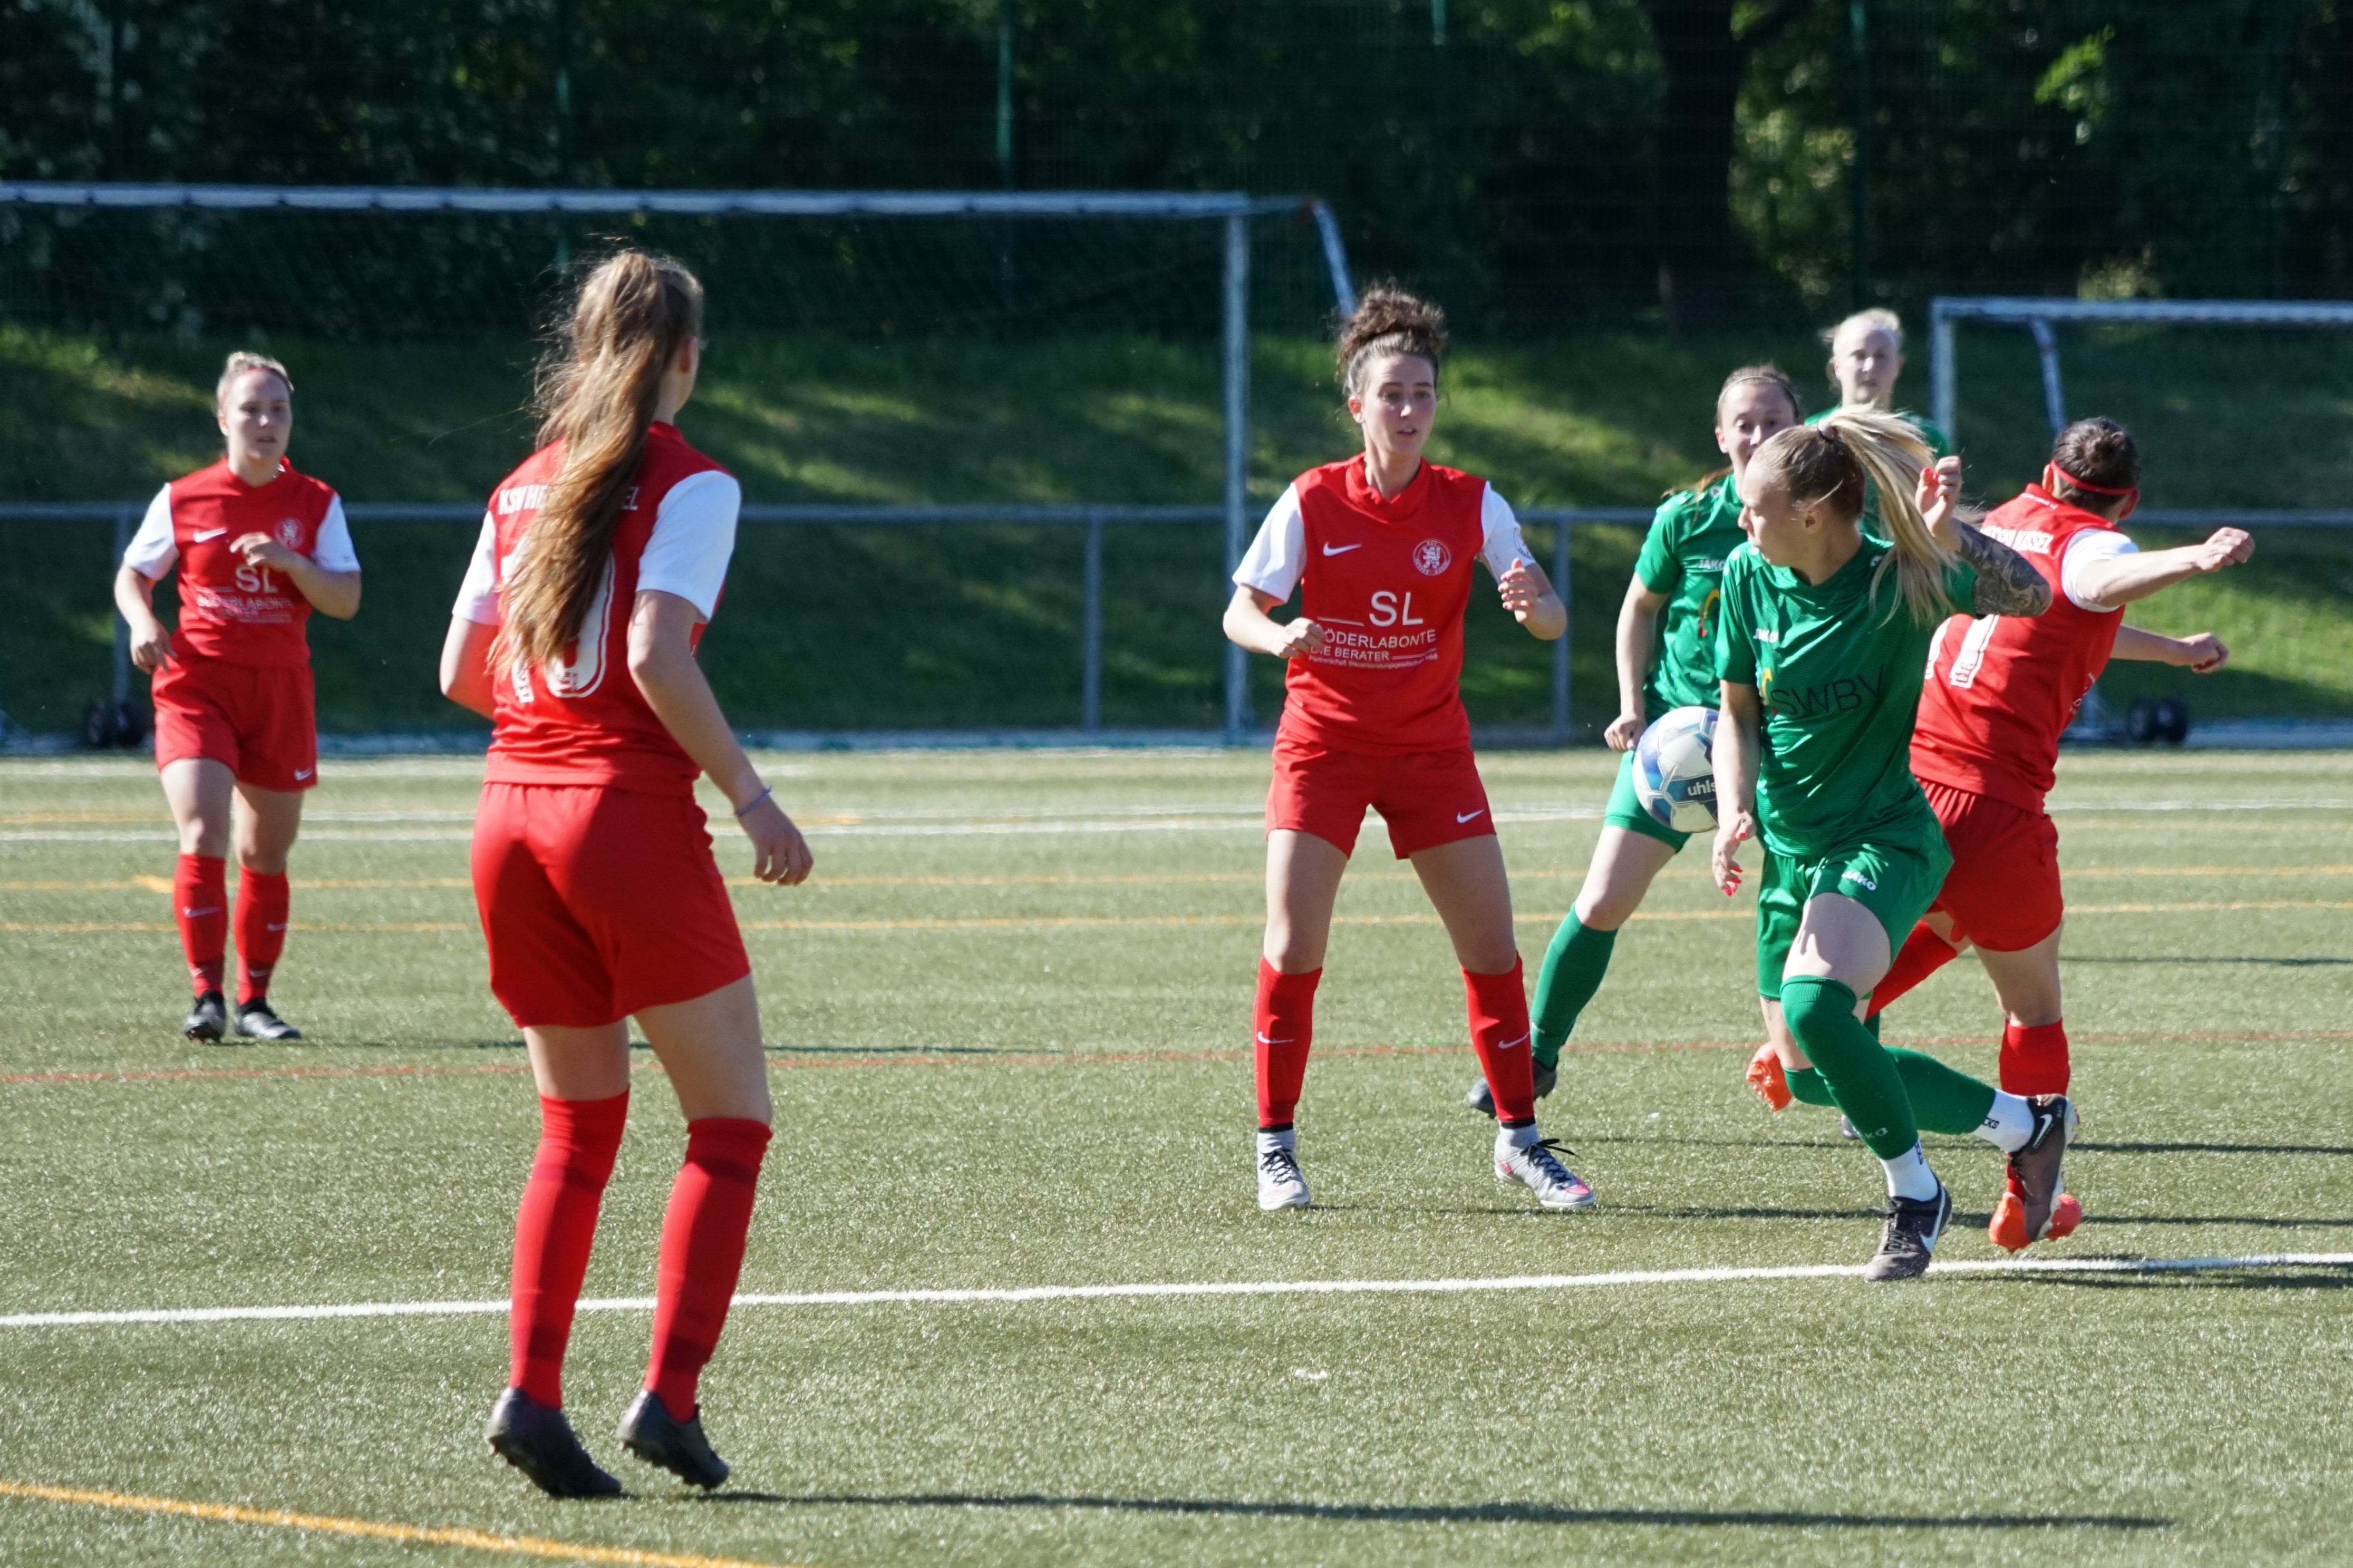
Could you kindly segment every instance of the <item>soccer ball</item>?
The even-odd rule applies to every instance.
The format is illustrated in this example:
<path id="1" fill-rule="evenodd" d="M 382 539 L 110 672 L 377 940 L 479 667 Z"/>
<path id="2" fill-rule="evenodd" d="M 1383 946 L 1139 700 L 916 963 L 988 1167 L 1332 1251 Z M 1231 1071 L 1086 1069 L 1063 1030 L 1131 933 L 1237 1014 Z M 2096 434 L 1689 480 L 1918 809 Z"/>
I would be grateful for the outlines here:
<path id="1" fill-rule="evenodd" d="M 1633 784 L 1641 805 L 1661 826 L 1681 833 L 1694 833 L 1715 827 L 1717 818 L 1711 747 L 1718 716 L 1715 709 L 1691 705 L 1671 710 L 1647 728 L 1634 750 Z"/>

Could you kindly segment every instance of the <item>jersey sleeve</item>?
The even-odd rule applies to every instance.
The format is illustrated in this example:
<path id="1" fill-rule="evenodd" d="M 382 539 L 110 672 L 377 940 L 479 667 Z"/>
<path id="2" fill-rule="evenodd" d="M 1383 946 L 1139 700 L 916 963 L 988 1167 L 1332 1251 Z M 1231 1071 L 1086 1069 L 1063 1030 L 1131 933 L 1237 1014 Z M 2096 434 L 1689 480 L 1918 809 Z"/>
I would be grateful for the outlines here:
<path id="1" fill-rule="evenodd" d="M 1756 647 L 1747 612 L 1746 587 L 1748 573 L 1744 556 L 1748 548 L 1745 545 L 1728 561 L 1723 578 L 1715 643 L 1715 667 L 1718 680 L 1754 687 L 1757 683 Z"/>
<path id="2" fill-rule="evenodd" d="M 741 485 L 733 476 L 713 469 L 691 476 L 670 488 L 659 503 L 656 523 L 641 557 L 637 590 L 666 592 L 688 600 L 706 622 L 713 615 L 732 555 L 741 500 Z"/>
<path id="3" fill-rule="evenodd" d="M 1490 484 L 1482 493 L 1481 517 L 1482 534 L 1482 557 L 1498 580 L 1516 563 L 1532 561 L 1519 521 L 1508 502 Z"/>
<path id="4" fill-rule="evenodd" d="M 1236 584 L 1272 596 L 1278 603 L 1289 600 L 1303 573 L 1305 547 L 1303 515 L 1296 485 L 1288 487 L 1263 521 L 1260 531 L 1232 575 Z"/>
<path id="5" fill-rule="evenodd" d="M 332 495 L 327 511 L 321 524 L 311 559 L 321 569 L 338 573 L 358 572 L 360 565 L 350 533 L 347 518 L 339 495 Z"/>
<path id="6" fill-rule="evenodd" d="M 178 555 L 173 522 L 170 485 L 166 484 L 154 497 L 126 550 L 121 562 L 152 581 L 160 580 L 174 566 Z"/>
<path id="7" fill-rule="evenodd" d="M 1634 573 L 1648 592 L 1663 595 L 1671 593 L 1681 582 L 1683 566 L 1674 539 L 1681 521 L 1694 500 L 1688 492 L 1671 497 L 1657 509 L 1638 556 Z"/>
<path id="8" fill-rule="evenodd" d="M 2085 584 L 2093 566 L 2139 552 L 2137 544 L 2121 531 L 2106 529 L 2087 529 L 2070 539 L 2062 559 L 2061 585 L 2068 599 L 2078 607 L 2093 613 L 2105 613 L 2120 607 L 2101 602 L 2087 594 Z"/>
<path id="9" fill-rule="evenodd" d="M 452 609 L 452 618 L 477 624 L 494 626 L 500 623 L 496 566 L 497 536 L 495 524 L 491 515 L 486 511 L 474 550 Z"/>

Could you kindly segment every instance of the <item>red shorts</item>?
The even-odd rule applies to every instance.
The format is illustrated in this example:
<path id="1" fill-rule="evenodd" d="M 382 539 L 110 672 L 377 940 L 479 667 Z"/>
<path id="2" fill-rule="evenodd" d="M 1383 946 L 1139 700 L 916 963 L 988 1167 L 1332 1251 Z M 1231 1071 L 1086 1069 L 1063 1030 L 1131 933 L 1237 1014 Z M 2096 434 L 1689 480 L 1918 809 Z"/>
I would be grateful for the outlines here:
<path id="1" fill-rule="evenodd" d="M 2055 826 L 2046 813 L 2031 812 L 2000 800 L 1922 781 L 1926 796 L 1942 826 L 1954 860 L 1932 908 L 1952 917 L 1960 934 L 1982 949 L 2011 952 L 2034 946 L 2058 930 L 2063 913 Z"/>
<path id="2" fill-rule="evenodd" d="M 204 758 L 224 763 L 238 781 L 269 791 L 301 791 L 315 786 L 317 757 L 312 672 L 309 666 L 249 667 L 182 654 L 174 656 L 153 677 L 151 693 L 155 711 L 155 759 L 159 769 L 179 759 Z"/>
<path id="3" fill-rule="evenodd" d="M 1278 739 L 1273 750 L 1273 773 L 1266 810 L 1266 830 L 1290 829 L 1310 833 L 1352 854 L 1367 806 L 1381 812 L 1397 858 L 1451 842 L 1493 834 L 1494 826 L 1483 786 L 1469 747 L 1379 757 Z"/>
<path id="4" fill-rule="evenodd" d="M 693 798 L 590 786 L 535 785 L 486 783 L 472 837 L 471 873 L 488 945 L 491 990 L 519 1026 L 597 1026 L 649 1007 L 694 999 L 744 978 L 751 970 L 728 894 L 713 857 L 705 814 Z"/>

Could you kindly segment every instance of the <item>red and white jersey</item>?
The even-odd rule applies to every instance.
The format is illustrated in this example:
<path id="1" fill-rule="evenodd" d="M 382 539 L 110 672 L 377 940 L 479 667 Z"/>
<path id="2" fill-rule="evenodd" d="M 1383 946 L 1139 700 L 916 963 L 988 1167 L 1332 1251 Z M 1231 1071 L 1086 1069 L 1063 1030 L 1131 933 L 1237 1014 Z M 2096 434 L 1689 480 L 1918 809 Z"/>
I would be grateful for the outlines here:
<path id="1" fill-rule="evenodd" d="M 1509 505 L 1481 479 L 1425 461 L 1398 496 L 1386 500 L 1371 486 L 1360 457 L 1320 467 L 1298 478 L 1270 512 L 1232 580 L 1282 602 L 1302 588 L 1302 614 L 1324 628 L 1324 644 L 1315 654 L 1288 662 L 1286 704 L 1279 732 L 1286 739 L 1357 753 L 1388 755 L 1468 746 L 1471 730 L 1459 694 L 1464 612 L 1472 585 L 1472 561 L 1482 556 L 1498 578 L 1528 553 Z"/>
<path id="2" fill-rule="evenodd" d="M 2059 740 L 2109 658 L 2124 611 L 2093 600 L 2083 591 L 2086 567 L 2137 549 L 2112 522 L 2094 513 L 2059 501 L 2037 484 L 1986 519 L 1983 532 L 2023 554 L 2052 586 L 2052 607 L 2038 617 L 1954 616 L 1939 627 L 1931 645 L 1911 753 L 1912 770 L 1918 778 L 2040 812 L 2054 779 Z"/>
<path id="3" fill-rule="evenodd" d="M 248 565 L 231 545 L 246 534 L 263 533 L 329 571 L 352 572 L 360 569 L 340 500 L 331 487 L 294 470 L 281 459 L 277 475 L 259 488 L 245 484 L 225 460 L 165 485 L 153 499 L 122 561 L 153 582 L 179 566 L 180 613 L 174 645 L 178 654 L 249 667 L 299 667 L 309 662 L 306 626 L 312 606 L 298 587 L 270 567 Z"/>
<path id="4" fill-rule="evenodd" d="M 672 425 L 652 424 L 633 485 L 626 497 L 609 559 L 577 640 L 559 661 L 534 667 L 520 661 L 493 673 L 495 717 L 485 782 L 534 784 L 602 785 L 653 793 L 689 794 L 701 771 L 656 715 L 628 668 L 628 634 L 637 594 L 659 590 L 688 600 L 700 615 L 695 641 L 716 607 L 733 550 L 741 486 L 717 464 L 691 448 Z M 499 625 L 501 588 L 564 460 L 560 442 L 536 452 L 495 489 L 453 615 L 478 624 Z"/>

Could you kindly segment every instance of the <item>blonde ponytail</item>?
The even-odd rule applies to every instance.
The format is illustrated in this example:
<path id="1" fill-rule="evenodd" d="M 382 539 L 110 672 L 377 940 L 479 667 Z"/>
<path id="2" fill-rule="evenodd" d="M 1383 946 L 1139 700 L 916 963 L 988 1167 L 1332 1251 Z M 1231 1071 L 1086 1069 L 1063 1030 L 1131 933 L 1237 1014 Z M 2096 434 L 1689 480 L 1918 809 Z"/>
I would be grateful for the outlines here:
<path id="1" fill-rule="evenodd" d="M 1820 507 L 1835 521 L 1860 525 L 1869 489 L 1876 489 L 1879 515 L 1894 548 L 1874 571 L 1871 590 L 1874 603 L 1892 567 L 1902 604 L 1919 626 L 1931 626 L 1954 611 L 1943 585 L 1957 557 L 1936 540 L 1918 509 L 1915 492 L 1920 472 L 1934 461 L 1934 452 L 1911 425 L 1896 416 L 1872 410 L 1837 409 L 1811 425 L 1777 434 L 1752 459 L 1780 481 L 1799 507 Z"/>
<path id="2" fill-rule="evenodd" d="M 541 445 L 563 443 L 564 459 L 504 585 L 496 659 L 543 663 L 558 658 L 578 638 L 608 563 L 613 539 L 652 423 L 663 377 L 701 329 L 702 289 L 691 273 L 675 260 L 625 250 L 602 263 L 585 280 L 560 335 L 540 367 L 537 390 Z"/>

